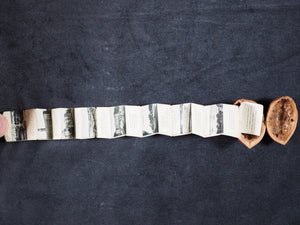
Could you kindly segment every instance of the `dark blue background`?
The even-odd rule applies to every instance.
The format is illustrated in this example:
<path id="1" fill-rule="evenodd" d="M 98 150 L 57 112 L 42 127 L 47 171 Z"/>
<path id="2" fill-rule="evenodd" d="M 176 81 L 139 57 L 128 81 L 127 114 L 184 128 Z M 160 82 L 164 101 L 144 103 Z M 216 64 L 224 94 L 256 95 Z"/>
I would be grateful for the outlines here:
<path id="1" fill-rule="evenodd" d="M 300 38 L 300 1 L 153 1 L 130 1 L 64 0 L 48 1 L 36 0 L 16 1 L 0 0 L 0 111 L 19 109 L 91 106 L 110 106 L 124 104 L 140 105 L 158 102 L 171 104 L 193 102 L 202 104 L 231 103 L 240 98 L 252 99 L 265 105 L 265 111 L 272 100 L 283 95 L 288 95 L 300 102 L 299 82 Z M 266 135 L 261 144 L 250 150 L 236 139 L 224 136 L 205 139 L 192 135 L 173 138 L 164 136 L 154 136 L 143 139 L 132 138 L 61 141 L 42 141 L 19 143 L 0 143 L 0 224 L 212 224 L 266 224 L 279 225 L 300 223 L 300 211 L 299 128 L 285 147 L 274 142 Z"/>

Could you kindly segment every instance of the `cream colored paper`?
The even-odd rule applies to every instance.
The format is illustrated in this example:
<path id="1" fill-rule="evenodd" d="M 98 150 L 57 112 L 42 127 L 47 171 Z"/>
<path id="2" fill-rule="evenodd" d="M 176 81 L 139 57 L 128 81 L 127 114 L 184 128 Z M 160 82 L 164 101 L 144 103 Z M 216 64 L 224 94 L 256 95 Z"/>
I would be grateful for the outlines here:
<path id="1" fill-rule="evenodd" d="M 221 135 L 225 135 L 238 138 L 243 133 L 255 135 L 260 135 L 261 123 L 263 115 L 263 106 L 259 104 L 244 102 L 239 106 L 227 104 L 218 104 L 205 106 L 193 103 L 187 103 L 174 105 L 160 104 L 152 104 L 141 106 L 132 106 L 126 105 L 107 107 L 70 108 L 40 109 L 32 109 L 21 111 L 9 111 L 2 113 L 9 121 L 9 129 L 5 136 L 5 140 L 9 142 L 29 140 L 74 139 L 103 138 L 115 138 L 124 136 L 141 137 L 145 137 L 156 134 L 172 136 L 186 135 L 192 133 L 204 137 L 209 137 Z"/>
<path id="2" fill-rule="evenodd" d="M 91 107 L 87 108 L 74 108 L 75 129 L 75 135 L 76 139 L 84 139 L 95 138 L 96 136 L 96 124 L 95 113 L 95 109 L 94 107 Z"/>
<path id="3" fill-rule="evenodd" d="M 52 121 L 51 110 L 45 109 L 30 109 L 28 110 L 24 110 L 23 114 L 25 123 L 27 125 L 26 129 L 27 133 L 27 140 L 47 140 L 52 139 Z"/>
<path id="4" fill-rule="evenodd" d="M 240 120 L 240 131 L 241 133 L 250 134 L 254 135 L 259 136 L 261 131 L 261 127 L 263 115 L 263 106 L 259 104 L 248 102 L 242 102 L 239 108 Z"/>
<path id="5" fill-rule="evenodd" d="M 74 110 L 70 108 L 57 108 L 51 110 L 52 118 L 53 138 L 54 139 L 71 139 L 75 138 L 74 121 Z"/>

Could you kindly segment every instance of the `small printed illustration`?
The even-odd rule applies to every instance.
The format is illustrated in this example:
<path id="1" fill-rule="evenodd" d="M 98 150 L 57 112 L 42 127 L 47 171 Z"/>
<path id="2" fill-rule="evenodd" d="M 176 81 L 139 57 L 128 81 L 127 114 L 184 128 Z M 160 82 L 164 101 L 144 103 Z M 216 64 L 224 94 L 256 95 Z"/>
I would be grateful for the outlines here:
<path id="1" fill-rule="evenodd" d="M 95 115 L 95 111 L 96 109 L 92 107 L 88 108 L 87 109 L 88 118 L 89 124 L 88 122 L 89 126 L 89 137 L 94 137 L 96 133 L 96 125 L 95 121 L 96 121 Z"/>
<path id="2" fill-rule="evenodd" d="M 113 115 L 115 128 L 114 133 L 114 137 L 122 136 L 126 134 L 126 130 L 125 115 L 125 107 L 123 106 L 115 106 L 114 109 Z"/>
<path id="3" fill-rule="evenodd" d="M 143 136 L 146 136 L 154 134 L 158 132 L 158 128 L 157 111 L 157 105 L 155 104 L 150 104 L 146 106 L 145 110 L 143 110 L 144 125 L 143 132 Z"/>
<path id="4" fill-rule="evenodd" d="M 23 117 L 23 111 L 12 111 L 11 113 L 10 111 L 11 124 L 12 124 L 14 129 L 12 129 L 12 138 L 16 140 L 14 141 L 20 141 L 25 140 L 27 139 L 26 130 L 26 124 Z"/>
<path id="5" fill-rule="evenodd" d="M 191 111 L 190 104 L 180 104 L 179 108 L 180 112 L 180 134 L 190 133 L 190 115 Z"/>
<path id="6" fill-rule="evenodd" d="M 47 109 L 41 110 L 42 112 L 42 117 L 37 116 L 39 117 L 37 118 L 41 118 L 41 121 L 38 121 L 38 126 L 39 124 L 38 131 L 40 134 L 39 136 L 43 137 L 45 139 L 52 139 L 52 119 L 51 110 Z"/>
<path id="7" fill-rule="evenodd" d="M 62 134 L 64 138 L 74 138 L 75 133 L 74 129 L 74 125 L 73 110 L 71 109 L 66 109 L 65 113 L 64 114 L 64 129 L 62 130 Z"/>
<path id="8" fill-rule="evenodd" d="M 223 121 L 223 105 L 221 104 L 217 104 L 218 111 L 216 115 L 217 121 L 216 127 L 217 129 L 217 134 L 222 134 L 224 132 Z"/>

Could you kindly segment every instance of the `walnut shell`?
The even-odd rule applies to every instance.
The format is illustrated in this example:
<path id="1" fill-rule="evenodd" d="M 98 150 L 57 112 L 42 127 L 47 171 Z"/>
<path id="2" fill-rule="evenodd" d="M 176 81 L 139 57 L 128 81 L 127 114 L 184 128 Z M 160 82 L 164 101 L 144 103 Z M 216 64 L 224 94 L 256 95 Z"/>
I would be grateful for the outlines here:
<path id="1" fill-rule="evenodd" d="M 257 145 L 261 141 L 265 134 L 266 130 L 265 119 L 263 115 L 261 130 L 261 132 L 260 136 L 257 136 L 248 134 L 244 134 L 242 133 L 240 138 L 239 139 L 244 145 L 250 149 Z M 247 102 L 256 103 L 255 101 L 244 99 L 239 99 L 233 104 L 238 106 L 243 102 Z"/>
<path id="2" fill-rule="evenodd" d="M 273 140 L 283 145 L 287 143 L 295 132 L 298 120 L 298 113 L 296 105 L 294 101 L 291 97 L 287 96 L 283 96 L 276 99 L 271 102 L 267 115 L 266 124 L 267 122 L 267 129 L 268 133 Z"/>

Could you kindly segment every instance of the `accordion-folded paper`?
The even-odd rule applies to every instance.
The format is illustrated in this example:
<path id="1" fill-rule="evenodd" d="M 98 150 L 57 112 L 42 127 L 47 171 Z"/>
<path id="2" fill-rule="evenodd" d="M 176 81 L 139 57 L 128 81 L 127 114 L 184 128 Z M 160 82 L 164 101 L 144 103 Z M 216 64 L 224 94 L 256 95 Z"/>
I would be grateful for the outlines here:
<path id="1" fill-rule="evenodd" d="M 9 120 L 9 128 L 5 136 L 5 141 L 10 142 L 32 140 L 52 140 L 75 139 L 106 138 L 116 138 L 124 136 L 139 137 L 145 137 L 157 134 L 172 136 L 177 136 L 191 134 L 198 135 L 205 138 L 220 135 L 225 135 L 238 138 L 244 133 L 259 136 L 261 129 L 261 124 L 263 116 L 263 106 L 259 104 L 247 102 L 243 102 L 240 106 L 228 104 L 203 105 L 192 103 L 188 103 L 173 105 L 161 104 L 157 103 L 141 106 L 124 105 L 108 107 L 92 107 L 41 109 L 33 109 L 14 111 L 7 111 L 2 114 Z"/>

